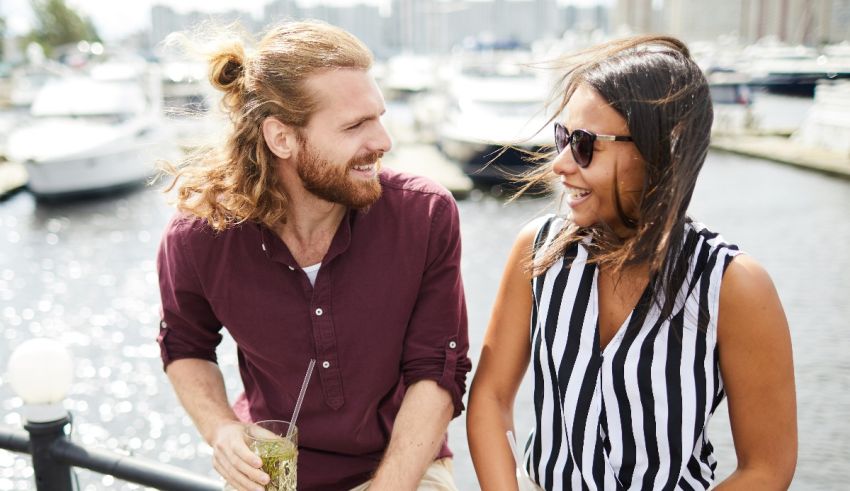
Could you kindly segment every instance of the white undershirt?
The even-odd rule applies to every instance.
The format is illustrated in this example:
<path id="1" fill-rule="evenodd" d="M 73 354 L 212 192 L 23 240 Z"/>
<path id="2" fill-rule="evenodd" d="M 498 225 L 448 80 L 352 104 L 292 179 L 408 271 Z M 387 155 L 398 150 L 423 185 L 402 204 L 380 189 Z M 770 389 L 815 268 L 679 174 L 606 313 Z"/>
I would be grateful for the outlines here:
<path id="1" fill-rule="evenodd" d="M 302 268 L 307 275 L 309 280 L 314 287 L 315 281 L 319 270 L 321 266 L 321 262 L 313 265 Z"/>

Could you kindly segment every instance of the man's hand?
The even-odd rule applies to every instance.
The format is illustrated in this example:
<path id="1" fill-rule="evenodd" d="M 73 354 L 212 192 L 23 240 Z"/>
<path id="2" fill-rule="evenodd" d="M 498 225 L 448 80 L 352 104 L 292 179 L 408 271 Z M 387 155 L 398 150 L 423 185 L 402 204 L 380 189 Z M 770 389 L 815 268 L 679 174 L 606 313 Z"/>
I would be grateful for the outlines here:
<path id="1" fill-rule="evenodd" d="M 244 434 L 245 424 L 233 422 L 223 424 L 216 429 L 211 443 L 214 451 L 213 464 L 216 471 L 232 486 L 239 491 L 262 491 L 269 480 L 269 476 L 260 469 L 262 465 L 261 459 L 250 450 L 245 441 Z"/>
<path id="2" fill-rule="evenodd" d="M 174 361 L 167 368 L 166 372 L 183 406 L 191 417 L 204 439 L 214 450 L 213 464 L 216 471 L 239 491 L 247 491 L 262 490 L 270 478 L 260 470 L 262 462 L 247 446 L 244 435 L 245 425 L 240 422 L 228 403 L 223 378 L 219 369 L 215 363 L 206 360 L 186 358 Z"/>

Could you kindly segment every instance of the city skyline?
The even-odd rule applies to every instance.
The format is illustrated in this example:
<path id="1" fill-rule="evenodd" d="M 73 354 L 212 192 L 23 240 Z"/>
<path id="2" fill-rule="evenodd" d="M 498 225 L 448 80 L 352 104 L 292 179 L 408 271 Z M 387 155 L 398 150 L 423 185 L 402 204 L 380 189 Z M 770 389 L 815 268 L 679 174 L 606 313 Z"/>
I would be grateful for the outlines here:
<path id="1" fill-rule="evenodd" d="M 286 18 L 309 18 L 323 20 L 352 32 L 368 45 L 380 59 L 402 52 L 425 54 L 448 52 L 459 46 L 473 46 L 477 42 L 509 42 L 526 47 L 539 40 L 566 38 L 573 40 L 653 32 L 670 34 L 690 43 L 695 41 L 752 43 L 764 39 L 796 44 L 821 45 L 850 39 L 850 0 L 819 0 L 816 4 L 806 0 L 717 0 L 710 6 L 699 0 L 308 0 L 242 0 L 237 6 L 230 0 L 139 0 L 122 4 L 109 0 L 65 0 L 86 17 L 93 8 L 99 15 L 91 17 L 101 37 L 108 44 L 118 45 L 154 56 L 162 55 L 162 42 L 171 32 L 188 30 L 208 20 L 216 24 L 240 23 L 249 32 L 261 32 L 270 25 Z M 6 44 L 12 60 L 22 57 L 21 47 L 14 45 L 13 38 L 28 32 L 14 29 L 15 21 L 7 18 Z M 29 0 L 0 0 L 0 15 L 8 13 L 14 4 Z M 128 12 L 112 13 L 107 7 L 114 9 L 116 5 L 124 5 Z M 726 12 L 725 16 L 711 16 L 714 11 Z"/>
<path id="2" fill-rule="evenodd" d="M 90 18 L 104 40 L 117 40 L 137 32 L 149 29 L 151 8 L 156 5 L 163 5 L 181 13 L 196 11 L 215 13 L 234 9 L 243 11 L 256 18 L 262 17 L 264 7 L 272 0 L 241 0 L 237 2 L 230 0 L 135 0 L 131 2 L 116 2 L 112 0 L 66 0 L 67 4 L 78 10 L 83 15 Z M 32 26 L 32 15 L 30 7 L 30 0 L 0 0 L 0 15 L 6 18 L 9 34 L 16 35 L 26 33 Z M 350 6 L 360 4 L 379 7 L 385 15 L 392 0 L 294 0 L 298 4 L 305 7 L 320 5 L 341 6 Z M 611 6 L 614 0 L 557 0 L 558 5 L 573 5 L 584 7 L 599 5 Z M 490 0 L 470 0 L 484 2 Z"/>

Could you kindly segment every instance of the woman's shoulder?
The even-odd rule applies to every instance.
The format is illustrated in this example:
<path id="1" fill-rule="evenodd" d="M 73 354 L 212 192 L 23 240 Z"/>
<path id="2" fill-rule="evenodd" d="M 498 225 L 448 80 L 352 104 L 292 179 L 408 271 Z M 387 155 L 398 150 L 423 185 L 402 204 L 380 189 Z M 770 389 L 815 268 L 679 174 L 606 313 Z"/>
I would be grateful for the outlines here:
<path id="1" fill-rule="evenodd" d="M 719 307 L 720 317 L 726 321 L 719 324 L 740 324 L 737 320 L 749 318 L 756 311 L 768 305 L 774 304 L 779 305 L 776 288 L 768 272 L 756 259 L 740 250 L 737 245 L 726 241 L 720 234 L 712 231 L 703 224 L 696 222 L 688 224 L 689 230 L 700 239 L 691 243 L 699 244 L 693 260 L 702 261 L 704 266 L 713 262 L 713 268 L 718 280 L 713 287 Z M 721 328 L 720 332 L 731 330 Z"/>
<path id="2" fill-rule="evenodd" d="M 561 225 L 559 222 L 560 218 L 556 215 L 552 214 L 547 214 L 533 219 L 524 225 L 518 233 L 515 239 L 509 259 L 509 267 L 521 269 L 527 269 L 523 265 L 528 263 L 532 258 L 534 254 L 550 237 L 554 237 L 554 232 L 553 227 L 560 229 Z"/>
<path id="3" fill-rule="evenodd" d="M 545 243 L 550 241 L 557 236 L 566 223 L 566 219 L 562 216 L 554 214 L 547 214 L 536 218 L 531 221 L 523 227 L 519 234 L 519 239 L 533 246 L 535 250 L 539 249 Z"/>
<path id="4" fill-rule="evenodd" d="M 550 237 L 554 237 L 555 229 L 560 229 L 559 217 L 553 214 L 549 214 L 537 217 L 525 224 L 518 233 L 514 242 L 514 249 L 526 251 L 530 253 L 539 249 Z"/>
<path id="5" fill-rule="evenodd" d="M 762 350 L 786 342 L 789 337 L 789 328 L 777 290 L 769 274 L 761 264 L 750 256 L 742 254 L 731 261 L 724 275 L 724 279 L 720 289 L 718 325 L 718 343 L 724 346 L 745 346 L 752 350 Z M 739 356 L 752 356 L 754 351 L 746 351 L 745 355 L 738 350 Z"/>
<path id="6" fill-rule="evenodd" d="M 525 224 L 518 233 L 514 242 L 514 249 L 531 252 L 539 236 L 547 225 L 550 219 L 550 215 L 546 215 L 534 219 Z"/>
<path id="7" fill-rule="evenodd" d="M 765 296 L 772 296 L 776 294 L 775 286 L 767 270 L 754 258 L 745 254 L 740 254 L 729 261 L 723 276 L 723 283 L 721 289 L 721 304 L 740 303 L 752 305 L 762 305 Z"/>
<path id="8" fill-rule="evenodd" d="M 684 253 L 699 270 L 708 267 L 715 271 L 726 281 L 726 270 L 735 258 L 746 255 L 735 243 L 727 241 L 721 234 L 712 230 L 702 223 L 698 222 L 689 222 L 685 224 Z"/>
<path id="9" fill-rule="evenodd" d="M 690 221 L 685 224 L 686 235 L 693 235 L 700 240 L 694 241 L 695 246 L 701 245 L 715 251 L 722 250 L 730 255 L 735 256 L 742 252 L 736 244 L 728 241 L 719 233 L 711 229 L 703 223 L 695 221 Z"/>

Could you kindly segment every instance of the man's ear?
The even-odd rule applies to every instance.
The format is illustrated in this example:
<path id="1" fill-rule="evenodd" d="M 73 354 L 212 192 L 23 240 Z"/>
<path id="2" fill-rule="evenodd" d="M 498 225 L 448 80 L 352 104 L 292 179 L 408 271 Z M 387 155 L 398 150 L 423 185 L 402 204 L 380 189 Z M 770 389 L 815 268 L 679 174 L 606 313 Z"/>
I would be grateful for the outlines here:
<path id="1" fill-rule="evenodd" d="M 292 158 L 297 148 L 298 142 L 294 128 L 281 122 L 276 118 L 271 116 L 264 119 L 262 123 L 262 130 L 265 142 L 273 154 L 282 159 L 288 159 Z"/>

